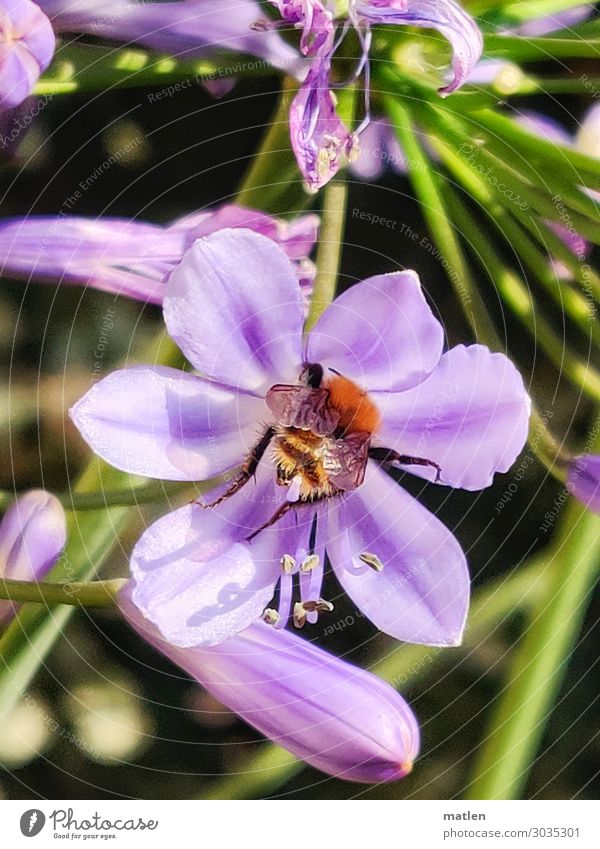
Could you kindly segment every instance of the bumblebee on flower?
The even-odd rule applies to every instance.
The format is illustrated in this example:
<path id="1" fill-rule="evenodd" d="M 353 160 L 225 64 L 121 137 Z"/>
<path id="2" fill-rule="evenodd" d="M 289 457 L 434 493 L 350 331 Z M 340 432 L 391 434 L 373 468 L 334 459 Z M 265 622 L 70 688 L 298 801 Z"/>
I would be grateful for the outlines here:
<path id="1" fill-rule="evenodd" d="M 96 385 L 74 408 L 71 417 L 97 454 L 123 470 L 156 478 L 193 481 L 233 472 L 233 479 L 205 506 L 196 502 L 164 516 L 147 529 L 132 552 L 132 601 L 171 643 L 182 646 L 217 644 L 264 616 L 282 628 L 288 620 L 295 591 L 300 595 L 293 608 L 295 624 L 311 623 L 331 606 L 320 596 L 326 554 L 340 583 L 359 608 L 382 630 L 401 640 L 442 645 L 459 643 L 468 606 L 469 582 L 465 557 L 453 534 L 388 475 L 384 467 L 393 465 L 437 483 L 474 490 L 489 486 L 496 471 L 507 471 L 525 442 L 530 404 L 520 376 L 507 358 L 480 345 L 458 346 L 443 354 L 444 331 L 427 303 L 416 273 L 407 271 L 375 276 L 352 287 L 329 306 L 307 338 L 303 338 L 304 310 L 293 264 L 275 243 L 256 233 L 240 229 L 219 231 L 194 243 L 168 278 L 163 308 L 167 329 L 197 371 L 193 374 L 160 367 L 138 366 L 117 371 Z M 279 584 L 276 615 L 271 601 Z M 444 390 L 450 381 L 457 389 L 451 396 Z M 440 413 L 430 428 L 431 409 Z"/>

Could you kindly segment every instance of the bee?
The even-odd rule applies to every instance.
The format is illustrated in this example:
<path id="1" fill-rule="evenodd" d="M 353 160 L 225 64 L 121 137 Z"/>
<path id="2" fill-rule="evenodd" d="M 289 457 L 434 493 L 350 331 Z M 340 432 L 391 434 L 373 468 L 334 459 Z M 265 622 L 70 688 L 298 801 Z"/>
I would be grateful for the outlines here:
<path id="1" fill-rule="evenodd" d="M 358 488 L 363 482 L 369 457 L 383 465 L 427 465 L 435 467 L 439 479 L 440 468 L 433 462 L 400 454 L 394 451 L 371 446 L 371 440 L 380 423 L 380 414 L 375 404 L 356 383 L 330 368 L 331 376 L 326 377 L 321 364 L 305 364 L 297 385 L 279 384 L 270 387 L 264 399 L 275 423 L 269 426 L 246 460 L 239 475 L 217 500 L 202 506 L 213 507 L 234 494 L 253 477 L 262 458 L 270 445 L 276 468 L 276 484 L 287 488 L 286 500 L 267 523 L 251 534 L 249 541 L 292 508 L 317 502 Z"/>

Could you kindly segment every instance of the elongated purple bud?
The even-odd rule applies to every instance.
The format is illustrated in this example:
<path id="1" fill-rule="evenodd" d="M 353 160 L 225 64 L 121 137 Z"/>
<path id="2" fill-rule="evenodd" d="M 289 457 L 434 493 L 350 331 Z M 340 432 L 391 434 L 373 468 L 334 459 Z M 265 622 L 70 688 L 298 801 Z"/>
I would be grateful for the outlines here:
<path id="1" fill-rule="evenodd" d="M 312 274 L 306 263 L 318 235 L 319 218 L 314 215 L 303 215 L 290 222 L 269 216 L 259 211 L 234 205 L 224 205 L 216 209 L 192 213 L 168 226 L 121 218 L 94 219 L 77 216 L 31 216 L 0 221 L 0 275 L 59 285 L 78 285 L 106 291 L 150 303 L 162 304 L 166 278 L 194 240 L 220 229 L 229 227 L 248 228 L 264 234 L 282 246 L 290 258 L 296 262 L 300 284 L 308 290 L 312 281 Z"/>
<path id="2" fill-rule="evenodd" d="M 36 581 L 42 579 L 56 562 L 65 545 L 66 537 L 66 526 L 64 510 L 56 497 L 42 490 L 33 490 L 18 499 L 10 508 L 0 523 L 0 582 L 5 578 L 16 580 Z M 5 624 L 15 613 L 14 605 L 10 602 L 0 601 L 0 623 Z"/>
<path id="3" fill-rule="evenodd" d="M 321 771 L 346 780 L 367 783 L 396 780 L 408 774 L 419 749 L 419 731 L 416 719 L 404 699 L 391 687 L 370 673 L 349 664 L 289 632 L 274 630 L 270 624 L 256 623 L 237 636 L 210 648 L 181 648 L 168 644 L 132 603 L 125 591 L 120 600 L 122 611 L 133 628 L 162 653 L 192 676 L 213 696 L 270 739 Z"/>

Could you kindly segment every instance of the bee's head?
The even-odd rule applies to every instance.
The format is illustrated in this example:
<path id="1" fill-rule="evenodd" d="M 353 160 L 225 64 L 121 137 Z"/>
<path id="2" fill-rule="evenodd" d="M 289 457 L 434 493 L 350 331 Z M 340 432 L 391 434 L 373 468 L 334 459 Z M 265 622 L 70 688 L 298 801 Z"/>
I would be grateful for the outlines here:
<path id="1" fill-rule="evenodd" d="M 311 388 L 318 389 L 321 385 L 323 377 L 323 367 L 317 363 L 304 363 L 302 371 L 300 375 L 300 380 Z"/>

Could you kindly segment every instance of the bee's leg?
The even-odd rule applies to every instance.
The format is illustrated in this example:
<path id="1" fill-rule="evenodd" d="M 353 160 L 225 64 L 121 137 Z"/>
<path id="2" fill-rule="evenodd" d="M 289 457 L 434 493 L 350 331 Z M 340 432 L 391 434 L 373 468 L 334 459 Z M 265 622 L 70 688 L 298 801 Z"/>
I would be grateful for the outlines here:
<path id="1" fill-rule="evenodd" d="M 398 465 L 416 465 L 432 467 L 436 469 L 435 483 L 439 482 L 441 477 L 441 469 L 440 465 L 431 460 L 400 454 L 392 449 L 373 447 L 369 447 L 368 456 L 383 466 Z"/>
<path id="2" fill-rule="evenodd" d="M 292 509 L 298 506 L 296 502 L 289 502 L 285 501 L 276 511 L 267 522 L 251 533 L 245 540 L 249 542 L 253 540 L 260 532 L 273 525 L 282 517 Z"/>
<path id="3" fill-rule="evenodd" d="M 222 495 L 212 502 L 208 503 L 201 501 L 196 502 L 202 507 L 205 508 L 213 507 L 221 503 L 241 489 L 254 475 L 262 457 L 275 433 L 274 427 L 269 427 L 265 432 L 244 463 L 241 471 L 228 487 Z"/>

